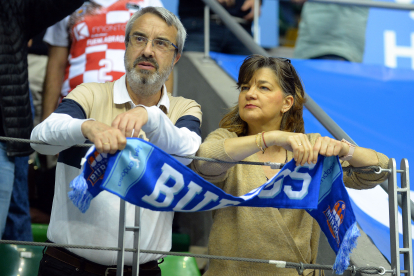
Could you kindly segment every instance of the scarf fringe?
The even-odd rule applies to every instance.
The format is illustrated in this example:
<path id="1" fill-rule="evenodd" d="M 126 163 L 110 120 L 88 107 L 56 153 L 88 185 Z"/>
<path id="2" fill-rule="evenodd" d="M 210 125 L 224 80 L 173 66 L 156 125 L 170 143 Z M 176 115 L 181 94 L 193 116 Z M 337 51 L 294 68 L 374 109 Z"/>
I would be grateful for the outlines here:
<path id="1" fill-rule="evenodd" d="M 357 239 L 360 235 L 360 232 L 356 225 L 355 221 L 348 230 L 347 230 L 340 247 L 337 254 L 335 262 L 333 266 L 336 275 L 342 275 L 345 270 L 349 265 L 350 261 L 350 255 L 352 251 L 357 245 Z"/>
<path id="2" fill-rule="evenodd" d="M 70 186 L 73 190 L 67 193 L 69 198 L 78 209 L 83 213 L 85 213 L 88 209 L 90 205 L 90 203 L 93 198 L 92 194 L 88 191 L 88 186 L 85 179 L 82 174 L 73 179 L 70 183 Z"/>

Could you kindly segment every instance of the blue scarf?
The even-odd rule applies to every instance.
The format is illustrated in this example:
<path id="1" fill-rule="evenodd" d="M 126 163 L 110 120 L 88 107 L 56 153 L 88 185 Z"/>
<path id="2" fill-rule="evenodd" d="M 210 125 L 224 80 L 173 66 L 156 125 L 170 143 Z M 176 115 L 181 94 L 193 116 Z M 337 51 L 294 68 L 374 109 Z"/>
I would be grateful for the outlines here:
<path id="1" fill-rule="evenodd" d="M 359 232 L 348 196 L 342 180 L 343 173 L 338 157 L 327 157 L 319 156 L 316 164 L 296 166 L 294 160 L 287 163 L 281 171 L 261 186 L 242 196 L 233 196 L 226 193 L 214 185 L 206 181 L 174 158 L 152 144 L 138 138 L 128 138 L 126 148 L 114 154 L 99 154 L 93 146 L 86 155 L 81 174 L 71 182 L 70 186 L 73 190 L 69 192 L 69 197 L 76 206 L 84 213 L 89 207 L 91 200 L 103 190 L 110 192 L 132 204 L 155 211 L 167 211 L 192 212 L 212 210 L 232 206 L 268 207 L 298 209 L 306 209 L 309 214 L 317 220 L 322 230 L 326 235 L 331 246 L 337 255 L 334 268 L 336 274 L 342 274 L 349 264 L 349 255 L 355 246 Z"/>

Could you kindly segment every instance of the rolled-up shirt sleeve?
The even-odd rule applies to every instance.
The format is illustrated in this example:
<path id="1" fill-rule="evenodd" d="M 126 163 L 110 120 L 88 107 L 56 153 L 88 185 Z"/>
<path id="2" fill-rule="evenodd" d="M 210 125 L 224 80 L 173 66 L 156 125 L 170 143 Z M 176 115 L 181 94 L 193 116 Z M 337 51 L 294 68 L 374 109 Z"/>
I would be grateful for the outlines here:
<path id="1" fill-rule="evenodd" d="M 173 154 L 179 156 L 194 156 L 198 149 L 201 143 L 200 128 L 201 121 L 197 117 L 183 114 L 174 126 L 171 121 L 162 111 L 161 109 L 155 106 L 148 107 L 144 106 L 148 113 L 148 121 L 142 128 L 150 142 L 157 146 L 169 154 Z M 192 159 L 181 158 L 177 158 L 182 164 L 187 165 L 191 163 Z"/>
<path id="2" fill-rule="evenodd" d="M 49 145 L 31 143 L 31 147 L 39 153 L 49 155 L 53 155 L 74 145 L 83 143 L 87 140 L 83 135 L 81 129 L 82 123 L 88 120 L 83 109 L 76 101 L 65 99 L 54 112 L 45 120 L 34 128 L 31 134 L 31 140 L 44 142 Z"/>

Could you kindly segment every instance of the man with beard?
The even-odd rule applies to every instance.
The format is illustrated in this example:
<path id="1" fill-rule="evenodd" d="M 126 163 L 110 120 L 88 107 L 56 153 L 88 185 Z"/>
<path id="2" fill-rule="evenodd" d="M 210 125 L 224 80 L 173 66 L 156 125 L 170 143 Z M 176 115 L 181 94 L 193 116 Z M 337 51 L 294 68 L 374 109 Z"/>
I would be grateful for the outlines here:
<path id="1" fill-rule="evenodd" d="M 126 143 L 126 137 L 136 137 L 140 135 L 168 153 L 183 156 L 195 154 L 201 142 L 200 132 L 201 114 L 200 106 L 196 102 L 180 97 L 173 97 L 166 91 L 164 83 L 175 64 L 181 56 L 186 34 L 184 27 L 175 15 L 161 7 L 147 7 L 134 14 L 127 24 L 125 39 L 126 50 L 124 59 L 126 74 L 117 81 L 104 83 L 89 83 L 80 85 L 70 93 L 50 116 L 33 130 L 31 138 L 45 142 L 50 145 L 31 145 L 34 149 L 44 154 L 55 154 L 60 151 L 56 172 L 56 184 L 50 224 L 47 236 L 51 242 L 62 244 L 77 244 L 108 247 L 117 247 L 120 201 L 119 197 L 107 192 L 100 193 L 91 203 L 89 210 L 83 214 L 70 202 L 67 195 L 70 181 L 80 174 L 81 160 L 87 149 L 75 146 L 90 140 L 101 154 L 113 153 L 124 148 Z M 83 275 L 116 275 L 117 251 L 91 250 L 47 247 L 39 268 L 39 275 L 73 275 L 78 271 L 83 271 Z M 141 233 L 140 248 L 148 250 L 170 251 L 171 247 L 171 237 L 173 212 L 156 212 L 141 208 Z M 157 261 L 162 255 L 140 253 L 140 275 L 161 275 Z M 126 210 L 126 225 L 134 225 L 135 206 L 127 203 Z M 126 252 L 124 275 L 131 275 L 132 253 Z M 127 232 L 125 236 L 126 247 L 133 247 L 133 233 Z M 187 166 L 189 161 L 177 158 Z"/>

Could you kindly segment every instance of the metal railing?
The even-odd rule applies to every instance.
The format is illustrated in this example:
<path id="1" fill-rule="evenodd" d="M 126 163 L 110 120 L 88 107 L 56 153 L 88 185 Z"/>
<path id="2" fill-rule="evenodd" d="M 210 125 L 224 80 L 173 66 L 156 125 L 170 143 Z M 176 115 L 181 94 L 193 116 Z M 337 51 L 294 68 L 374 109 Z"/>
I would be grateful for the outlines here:
<path id="1" fill-rule="evenodd" d="M 399 276 L 402 272 L 408 275 L 413 275 L 413 259 L 412 242 L 411 219 L 410 195 L 409 167 L 407 159 L 401 160 L 400 170 L 397 171 L 395 159 L 390 159 L 388 167 L 390 171 L 388 183 L 389 205 L 390 234 L 391 252 L 391 265 L 394 270 L 395 275 Z M 402 203 L 401 205 L 402 217 L 403 247 L 399 248 L 399 229 L 398 214 L 397 195 L 400 194 Z M 401 173 L 401 188 L 398 187 L 397 182 L 397 173 Z M 401 270 L 401 254 L 404 254 L 404 269 Z"/>
<path id="2" fill-rule="evenodd" d="M 401 169 L 397 170 L 394 158 L 390 158 L 388 169 L 382 169 L 382 171 L 388 171 L 389 187 L 390 199 L 389 203 L 392 257 L 392 270 L 387 270 L 383 267 L 375 267 L 371 266 L 358 268 L 354 266 L 350 266 L 346 270 L 351 272 L 353 276 L 357 272 L 363 273 L 383 275 L 389 273 L 395 276 L 399 276 L 403 273 L 412 276 L 413 274 L 411 221 L 410 217 L 409 198 L 410 185 L 409 178 L 409 168 L 407 159 L 401 160 Z M 184 253 L 154 251 L 152 250 L 141 250 L 139 242 L 140 238 L 140 207 L 135 206 L 135 221 L 133 226 L 126 226 L 125 221 L 125 208 L 126 202 L 121 199 L 120 204 L 119 230 L 118 239 L 118 248 L 110 248 L 76 245 L 62 245 L 46 243 L 24 242 L 14 242 L 17 244 L 27 244 L 32 245 L 90 249 L 105 250 L 114 250 L 118 251 L 117 267 L 124 268 L 125 252 L 133 252 L 132 276 L 139 276 L 139 253 L 159 254 L 185 256 L 226 260 L 256 262 L 272 264 L 278 267 L 289 268 L 296 268 L 301 276 L 304 268 L 314 269 L 333 270 L 332 266 L 326 265 L 307 264 L 299 263 L 300 267 L 295 263 L 289 263 L 284 261 L 253 259 L 233 257 L 204 255 Z M 398 209 L 396 202 L 397 193 L 403 193 L 402 223 L 403 225 L 403 248 L 399 248 Z M 126 248 L 124 243 L 126 231 L 134 231 L 134 241 L 133 248 Z M 401 173 L 402 188 L 398 188 L 397 183 L 397 173 Z M 401 270 L 400 254 L 404 254 L 404 269 Z M 117 269 L 116 276 L 124 276 L 123 269 Z M 0 243 L 11 242 L 13 241 L 0 241 Z"/>
<path id="3" fill-rule="evenodd" d="M 368 0 L 308 0 L 308 2 L 324 3 L 329 4 L 349 5 L 362 7 L 375 8 L 391 9 L 402 10 L 414 10 L 414 5 L 412 4 L 407 4 L 391 2 L 372 1 Z M 279 0 L 286 2 L 291 0 Z"/>

